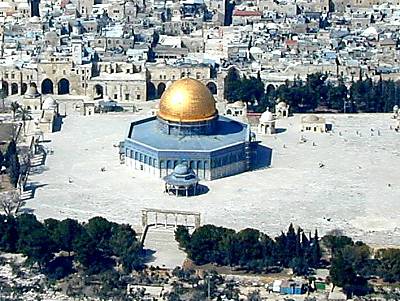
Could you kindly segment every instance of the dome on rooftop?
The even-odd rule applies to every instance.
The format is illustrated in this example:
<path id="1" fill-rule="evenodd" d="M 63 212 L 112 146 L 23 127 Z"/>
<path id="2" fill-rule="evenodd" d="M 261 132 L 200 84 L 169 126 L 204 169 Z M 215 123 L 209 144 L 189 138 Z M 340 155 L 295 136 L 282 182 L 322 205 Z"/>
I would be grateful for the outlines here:
<path id="1" fill-rule="evenodd" d="M 47 97 L 44 101 L 42 107 L 44 109 L 53 109 L 57 107 L 57 103 L 54 99 L 54 98 L 50 96 L 51 97 Z"/>
<path id="2" fill-rule="evenodd" d="M 187 165 L 188 164 L 178 164 L 174 169 L 174 174 L 179 175 L 183 175 L 181 176 L 189 174 L 189 169 Z"/>
<path id="3" fill-rule="evenodd" d="M 167 121 L 182 122 L 196 122 L 211 119 L 217 114 L 217 112 L 214 98 L 209 90 L 204 84 L 197 80 L 189 78 L 185 78 L 176 81 L 169 86 L 163 94 L 160 101 L 160 108 L 158 114 L 159 117 Z"/>
<path id="4" fill-rule="evenodd" d="M 279 101 L 277 105 L 278 108 L 286 108 L 287 106 L 286 102 L 282 101 Z"/>
<path id="5" fill-rule="evenodd" d="M 39 97 L 40 95 L 40 93 L 38 91 L 36 86 L 32 84 L 28 87 L 28 88 L 24 95 L 25 98 L 32 98 Z"/>
<path id="6" fill-rule="evenodd" d="M 318 116 L 314 115 L 308 115 L 303 117 L 302 118 L 302 122 L 311 123 L 319 122 L 320 120 L 320 118 Z"/>
<path id="7" fill-rule="evenodd" d="M 262 114 L 260 118 L 260 122 L 269 122 L 274 120 L 274 116 L 273 116 L 272 112 L 271 112 L 268 110 L 263 113 Z"/>

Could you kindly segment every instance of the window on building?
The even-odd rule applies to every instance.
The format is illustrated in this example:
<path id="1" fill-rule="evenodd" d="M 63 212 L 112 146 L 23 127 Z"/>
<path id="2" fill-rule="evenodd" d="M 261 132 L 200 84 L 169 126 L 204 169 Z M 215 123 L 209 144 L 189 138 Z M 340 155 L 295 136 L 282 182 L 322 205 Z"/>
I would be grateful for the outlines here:
<path id="1" fill-rule="evenodd" d="M 118 97 L 118 95 L 116 94 L 114 94 L 114 99 L 117 99 Z"/>
<path id="2" fill-rule="evenodd" d="M 129 94 L 125 94 L 125 100 L 129 100 Z"/>
<path id="3" fill-rule="evenodd" d="M 136 99 L 139 100 L 140 100 L 141 96 L 140 94 L 137 94 Z"/>
<path id="4" fill-rule="evenodd" d="M 5 79 L 8 79 L 8 73 L 4 73 L 6 74 L 4 75 Z"/>
<path id="5" fill-rule="evenodd" d="M 11 79 L 14 79 L 15 78 L 15 74 L 13 72 L 11 75 Z"/>

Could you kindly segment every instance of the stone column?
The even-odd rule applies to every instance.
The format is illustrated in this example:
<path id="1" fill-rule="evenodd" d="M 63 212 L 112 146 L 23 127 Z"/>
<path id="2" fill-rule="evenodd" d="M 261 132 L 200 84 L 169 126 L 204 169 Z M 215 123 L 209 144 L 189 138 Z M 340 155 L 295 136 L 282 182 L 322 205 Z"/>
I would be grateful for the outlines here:
<path id="1" fill-rule="evenodd" d="M 200 214 L 196 214 L 198 215 L 195 215 L 195 227 L 196 229 L 200 227 Z"/>
<path id="2" fill-rule="evenodd" d="M 145 229 L 148 223 L 147 212 L 146 210 L 142 210 L 142 225 L 143 229 Z"/>
<path id="3" fill-rule="evenodd" d="M 165 229 L 167 229 L 168 221 L 168 214 L 165 214 Z"/>

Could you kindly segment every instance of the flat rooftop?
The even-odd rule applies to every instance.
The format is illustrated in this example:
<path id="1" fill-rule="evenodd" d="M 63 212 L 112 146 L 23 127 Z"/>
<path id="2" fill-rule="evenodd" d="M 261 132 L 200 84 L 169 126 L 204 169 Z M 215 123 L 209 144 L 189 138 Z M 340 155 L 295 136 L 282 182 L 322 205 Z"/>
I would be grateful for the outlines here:
<path id="1" fill-rule="evenodd" d="M 131 136 L 132 140 L 139 143 L 144 144 L 151 148 L 159 150 L 174 150 L 181 151 L 185 150 L 190 151 L 208 151 L 221 148 L 226 146 L 245 142 L 247 139 L 247 135 L 248 125 L 242 123 L 219 115 L 217 122 L 217 131 L 214 135 L 183 136 L 169 135 L 161 132 L 159 128 L 159 121 L 156 119 L 149 119 L 149 120 L 134 126 Z"/>

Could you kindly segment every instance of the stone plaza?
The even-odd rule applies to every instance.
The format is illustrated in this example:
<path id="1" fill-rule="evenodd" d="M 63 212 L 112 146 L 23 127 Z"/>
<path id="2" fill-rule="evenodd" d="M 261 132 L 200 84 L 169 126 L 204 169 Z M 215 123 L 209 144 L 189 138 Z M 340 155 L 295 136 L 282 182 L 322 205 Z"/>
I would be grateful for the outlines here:
<path id="1" fill-rule="evenodd" d="M 64 119 L 61 132 L 46 134 L 44 146 L 54 153 L 47 156 L 45 165 L 37 167 L 29 178 L 28 185 L 33 191 L 34 197 L 26 201 L 26 210 L 32 211 L 41 219 L 51 217 L 60 219 L 69 217 L 84 220 L 100 215 L 117 222 L 128 223 L 140 230 L 141 208 L 153 208 L 201 212 L 201 224 L 210 223 L 240 229 L 248 227 L 257 228 L 271 235 L 277 234 L 291 223 L 302 226 L 305 231 L 312 231 L 316 228 L 323 234 L 332 229 L 341 229 L 347 234 L 375 245 L 400 245 L 400 167 L 400 145 L 398 133 L 390 129 L 391 121 L 389 114 L 325 115 L 326 120 L 333 125 L 333 133 L 300 133 L 301 115 L 277 120 L 277 134 L 273 136 L 257 136 L 263 145 L 272 150 L 270 166 L 213 181 L 200 181 L 208 188 L 209 192 L 190 198 L 177 198 L 164 193 L 163 180 L 132 169 L 120 163 L 118 143 L 124 140 L 131 122 L 149 116 L 150 108 L 145 108 L 138 113 L 114 114 L 104 114 L 84 117 L 71 115 Z"/>

